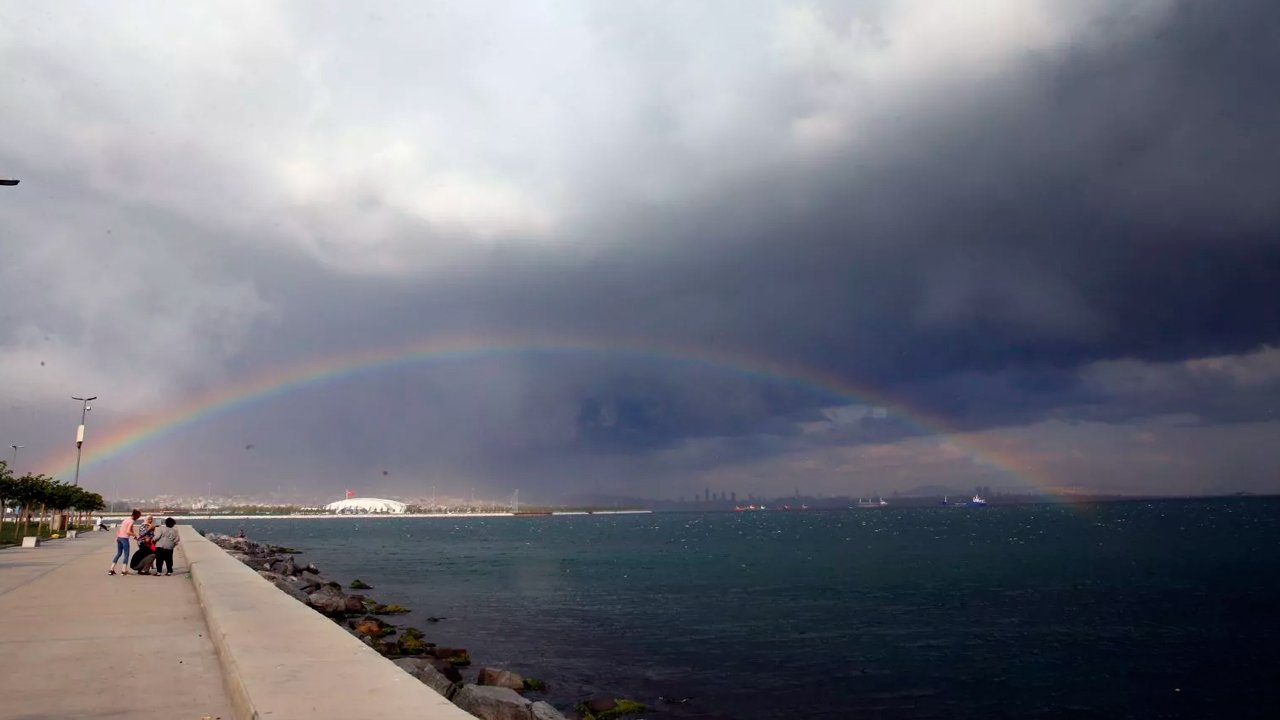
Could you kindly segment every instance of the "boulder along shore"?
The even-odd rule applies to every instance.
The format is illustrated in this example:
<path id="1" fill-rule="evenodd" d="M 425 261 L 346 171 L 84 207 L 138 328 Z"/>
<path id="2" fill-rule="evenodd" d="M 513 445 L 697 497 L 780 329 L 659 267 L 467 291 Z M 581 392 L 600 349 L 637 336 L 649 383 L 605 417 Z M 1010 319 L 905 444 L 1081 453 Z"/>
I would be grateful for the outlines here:
<path id="1" fill-rule="evenodd" d="M 331 619 L 392 662 L 469 713 L 483 720 L 569 720 L 550 703 L 536 698 L 547 689 L 543 681 L 500 668 L 478 667 L 472 676 L 470 654 L 466 648 L 436 646 L 421 629 L 409 626 L 398 626 L 381 618 L 410 612 L 399 604 L 383 604 L 365 594 L 345 590 L 373 590 L 358 578 L 345 585 L 324 576 L 313 563 L 301 564 L 294 557 L 303 553 L 299 550 L 216 533 L 204 533 L 204 537 L 256 572 L 281 591 Z M 570 716 L 585 720 L 608 720 L 647 710 L 644 705 L 624 698 L 596 696 L 579 701 Z M 430 616 L 429 623 L 441 620 Z"/>

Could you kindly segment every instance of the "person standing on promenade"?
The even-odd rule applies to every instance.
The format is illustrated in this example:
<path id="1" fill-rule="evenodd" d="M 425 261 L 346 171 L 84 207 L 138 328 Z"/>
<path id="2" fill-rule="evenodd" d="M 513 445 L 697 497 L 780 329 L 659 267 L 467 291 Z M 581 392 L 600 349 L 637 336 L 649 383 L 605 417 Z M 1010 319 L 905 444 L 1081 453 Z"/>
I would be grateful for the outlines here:
<path id="1" fill-rule="evenodd" d="M 165 520 L 163 526 L 158 528 L 155 533 L 156 557 L 156 574 L 159 575 L 162 569 L 166 569 L 165 575 L 173 575 L 173 551 L 180 541 L 178 534 L 175 527 L 176 521 L 171 517 Z"/>
<path id="2" fill-rule="evenodd" d="M 115 565 L 118 559 L 123 565 L 121 574 L 128 575 L 130 550 L 129 539 L 136 536 L 134 525 L 141 516 L 140 511 L 134 509 L 130 517 L 123 520 L 117 528 L 116 551 L 108 575 L 116 575 Z"/>

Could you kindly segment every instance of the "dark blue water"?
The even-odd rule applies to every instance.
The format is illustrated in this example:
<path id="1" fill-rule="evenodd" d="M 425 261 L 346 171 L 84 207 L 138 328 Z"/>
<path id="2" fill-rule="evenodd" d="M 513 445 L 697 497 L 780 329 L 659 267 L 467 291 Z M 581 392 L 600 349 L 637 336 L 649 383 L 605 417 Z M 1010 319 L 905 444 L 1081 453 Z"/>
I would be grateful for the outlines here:
<path id="1" fill-rule="evenodd" d="M 1072 509 L 1049 505 L 966 509 L 924 508 L 845 511 L 446 519 L 208 521 L 195 524 L 221 532 L 243 527 L 249 537 L 298 547 L 329 576 L 346 581 L 358 576 L 376 587 L 369 595 L 415 609 L 404 621 L 425 629 L 430 641 L 469 648 L 477 665 L 500 665 L 550 682 L 550 700 L 565 710 L 580 696 L 614 692 L 655 706 L 653 716 L 719 718 L 941 718 L 1042 717 L 1179 718 L 1275 716 L 1280 701 L 1280 499 L 1115 503 Z M 689 697 L 693 700 L 676 706 L 657 699 Z M 428 625 L 428 614 L 449 619 Z"/>

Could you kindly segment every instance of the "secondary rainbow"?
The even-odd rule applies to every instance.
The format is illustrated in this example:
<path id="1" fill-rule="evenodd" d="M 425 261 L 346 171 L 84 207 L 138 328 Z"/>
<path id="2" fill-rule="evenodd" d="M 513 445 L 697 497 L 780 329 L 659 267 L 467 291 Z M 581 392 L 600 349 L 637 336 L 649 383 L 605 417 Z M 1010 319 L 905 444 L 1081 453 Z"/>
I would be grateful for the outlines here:
<path id="1" fill-rule="evenodd" d="M 618 355 L 707 368 L 795 384 L 853 403 L 876 406 L 930 434 L 945 435 L 977 459 L 1040 487 L 1051 483 L 1037 480 L 1034 469 L 1011 451 L 982 443 L 972 436 L 950 430 L 943 420 L 897 402 L 872 389 L 811 368 L 727 352 L 693 347 L 655 347 L 646 343 L 597 339 L 464 335 L 438 338 L 405 345 L 367 349 L 344 355 L 320 358 L 274 369 L 240 382 L 205 392 L 164 412 L 143 417 L 111 429 L 104 437 L 87 439 L 82 467 L 89 468 L 124 455 L 151 441 L 213 417 L 310 387 L 412 365 L 461 361 L 490 356 L 557 353 L 574 354 L 589 353 Z M 40 465 L 56 477 L 69 476 L 75 465 L 75 453 L 72 449 Z"/>

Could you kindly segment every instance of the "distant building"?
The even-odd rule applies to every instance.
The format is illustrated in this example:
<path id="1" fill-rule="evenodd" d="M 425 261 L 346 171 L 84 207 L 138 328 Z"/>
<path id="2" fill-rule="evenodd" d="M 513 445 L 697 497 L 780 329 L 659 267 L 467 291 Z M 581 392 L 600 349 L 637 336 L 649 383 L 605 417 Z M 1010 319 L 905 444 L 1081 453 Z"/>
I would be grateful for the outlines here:
<path id="1" fill-rule="evenodd" d="M 407 510 L 407 505 L 398 501 L 375 498 L 350 498 L 338 501 L 325 505 L 324 510 L 340 514 L 404 514 Z"/>

